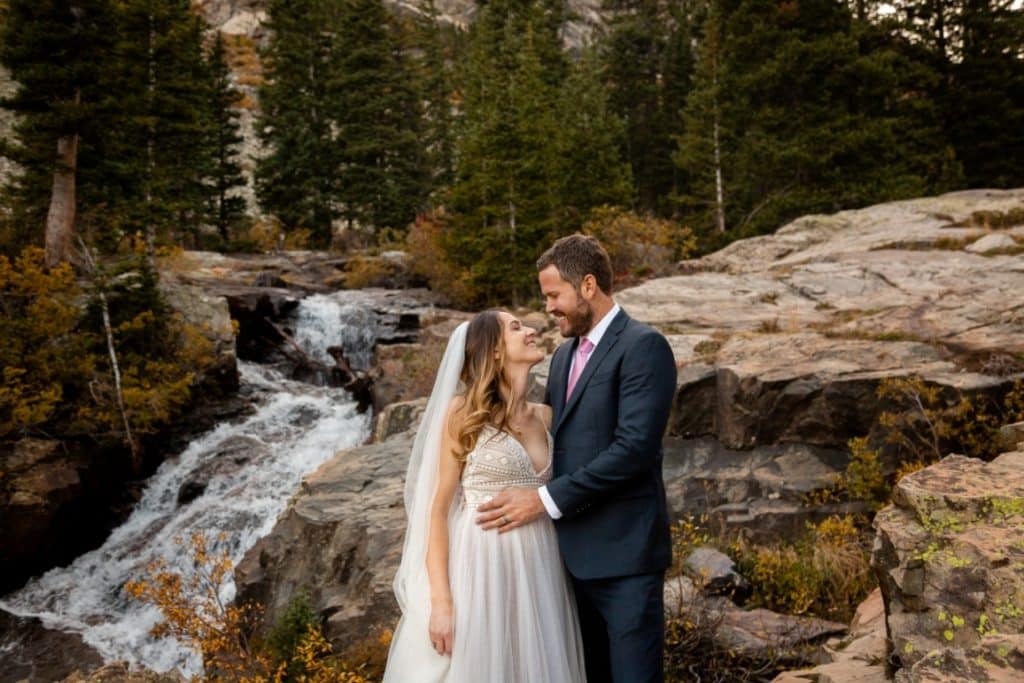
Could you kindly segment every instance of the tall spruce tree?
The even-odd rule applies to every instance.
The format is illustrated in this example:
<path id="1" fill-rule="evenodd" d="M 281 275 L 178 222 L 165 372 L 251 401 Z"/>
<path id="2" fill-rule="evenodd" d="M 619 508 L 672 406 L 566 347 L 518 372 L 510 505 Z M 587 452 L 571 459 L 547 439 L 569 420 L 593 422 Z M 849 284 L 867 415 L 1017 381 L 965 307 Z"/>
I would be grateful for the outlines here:
<path id="1" fill-rule="evenodd" d="M 20 86 L 15 94 L 1 104 L 19 115 L 14 143 L 3 142 L 1 153 L 18 164 L 20 170 L 3 191 L 3 201 L 12 209 L 1 239 L 3 251 L 11 254 L 28 244 L 46 244 L 46 264 L 52 266 L 70 255 L 82 200 L 83 170 L 88 170 L 90 146 L 103 128 L 94 116 L 104 91 L 100 85 L 100 69 L 110 45 L 112 8 L 108 0 L 80 0 L 76 2 L 41 2 L 37 0 L 9 0 L 4 12 L 0 49 L 0 59 Z"/>
<path id="2" fill-rule="evenodd" d="M 921 134 L 921 128 L 935 130 L 926 100 L 921 99 L 896 53 L 860 39 L 848 6 L 835 0 L 804 0 L 782 4 L 769 0 L 720 0 L 707 17 L 699 81 L 685 111 L 686 130 L 677 159 L 694 181 L 688 197 L 690 206 L 704 209 L 697 232 L 731 238 L 769 232 L 802 213 L 833 211 L 927 192 L 936 178 L 949 176 L 940 169 L 945 151 L 941 135 Z"/>
<path id="3" fill-rule="evenodd" d="M 930 64 L 940 77 L 932 81 L 929 93 L 942 107 L 946 133 L 951 141 L 962 164 L 968 185 L 1006 187 L 1024 184 L 1024 170 L 1018 160 L 1024 152 L 1024 78 L 1024 7 L 1013 0 L 898 0 L 894 4 L 902 20 L 900 28 L 926 48 Z"/>
<path id="4" fill-rule="evenodd" d="M 522 302 L 536 294 L 533 263 L 552 238 L 577 230 L 594 206 L 630 201 L 629 169 L 619 153 L 621 122 L 609 110 L 595 58 L 587 54 L 577 66 L 570 63 L 561 49 L 559 24 L 562 11 L 552 3 L 501 0 L 484 5 L 469 32 L 467 52 L 460 75 L 461 116 L 458 122 L 455 177 L 448 206 L 451 214 L 444 244 L 449 258 L 465 276 L 461 286 L 466 304 Z"/>
<path id="5" fill-rule="evenodd" d="M 560 203 L 565 214 L 560 223 L 567 227 L 577 227 L 585 221 L 590 210 L 601 205 L 628 206 L 632 204 L 633 188 L 630 165 L 623 158 L 621 153 L 625 132 L 623 121 L 609 108 L 607 92 L 602 81 L 604 69 L 596 49 L 587 47 L 573 66 L 559 93 L 557 116 L 559 130 L 557 138 L 557 156 L 560 168 Z"/>
<path id="6" fill-rule="evenodd" d="M 342 204 L 341 214 L 349 227 L 364 226 L 377 230 L 385 228 L 404 229 L 423 206 L 429 190 L 429 175 L 422 137 L 422 112 L 410 62 L 401 52 L 390 17 L 380 0 L 343 0 L 339 39 L 344 48 L 335 65 L 330 83 L 337 97 L 336 126 L 343 144 L 342 163 L 336 175 L 338 198 Z"/>
<path id="7" fill-rule="evenodd" d="M 212 163 L 209 180 L 211 191 L 208 201 L 207 220 L 216 227 L 224 243 L 231 239 L 231 229 L 243 220 L 246 210 L 245 200 L 237 192 L 246 184 L 238 159 L 243 140 L 239 127 L 239 115 L 236 108 L 242 96 L 232 85 L 223 36 L 217 32 L 207 59 L 210 78 L 209 102 L 211 123 L 210 133 L 211 159 Z"/>
<path id="8" fill-rule="evenodd" d="M 126 0 L 119 4 L 117 39 L 105 78 L 109 100 L 107 106 L 111 130 L 100 151 L 105 183 L 99 200 L 102 220 L 114 222 L 120 233 L 143 233 L 150 251 L 158 241 L 196 243 L 210 193 L 208 178 L 211 167 L 210 81 L 203 49 L 204 20 L 192 11 L 190 0 Z"/>
<path id="9" fill-rule="evenodd" d="M 690 88 L 694 65 L 690 44 L 693 40 L 690 16 L 696 4 L 690 1 L 667 3 L 662 0 L 605 0 L 603 7 L 609 16 L 607 32 L 602 41 L 611 108 L 626 122 L 625 152 L 631 166 L 638 204 L 642 210 L 670 213 L 672 208 L 668 201 L 669 195 L 680 188 L 679 168 L 671 160 L 675 148 L 674 137 L 679 131 L 679 114 Z"/>
<path id="10" fill-rule="evenodd" d="M 462 78 L 462 115 L 456 151 L 456 177 L 451 193 L 451 227 L 447 240 L 447 253 L 466 276 L 463 285 L 470 303 L 521 302 L 534 291 L 531 261 L 557 228 L 558 197 L 557 122 L 555 117 L 557 90 L 545 81 L 538 43 L 546 35 L 520 16 L 491 12 L 492 5 L 485 5 L 470 32 L 470 48 Z M 536 4 L 523 9 L 539 18 Z"/>
<path id="11" fill-rule="evenodd" d="M 256 170 L 256 187 L 259 201 L 264 210 L 278 217 L 286 230 L 305 229 L 310 231 L 315 246 L 325 246 L 331 243 L 333 222 L 341 215 L 335 175 L 343 162 L 343 147 L 334 120 L 338 104 L 338 95 L 334 81 L 335 66 L 342 57 L 343 47 L 340 42 L 342 14 L 336 0 L 271 0 L 267 6 L 269 31 L 272 37 L 263 57 L 267 81 L 260 92 L 262 116 L 256 129 L 268 153 L 259 160 Z"/>
<path id="12" fill-rule="evenodd" d="M 423 54 L 418 63 L 418 80 L 421 84 L 422 98 L 424 105 L 424 144 L 431 179 L 430 190 L 435 194 L 449 187 L 453 179 L 454 149 L 454 123 L 453 100 L 455 89 L 453 66 L 455 55 L 457 34 L 441 25 L 434 0 L 428 0 L 423 7 L 423 14 L 417 15 L 413 45 Z M 435 201 L 441 199 L 435 195 Z"/>

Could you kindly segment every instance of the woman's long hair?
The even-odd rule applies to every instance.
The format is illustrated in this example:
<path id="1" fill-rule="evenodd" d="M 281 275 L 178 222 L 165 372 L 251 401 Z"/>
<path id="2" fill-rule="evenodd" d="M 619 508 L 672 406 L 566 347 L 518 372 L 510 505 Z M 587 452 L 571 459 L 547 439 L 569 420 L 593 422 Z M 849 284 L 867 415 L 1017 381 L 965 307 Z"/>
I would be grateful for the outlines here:
<path id="1" fill-rule="evenodd" d="M 460 462 L 464 462 L 467 455 L 475 447 L 481 431 L 486 424 L 495 424 L 500 431 L 507 431 L 512 399 L 512 389 L 506 381 L 502 372 L 505 358 L 505 345 L 503 341 L 503 326 L 498 310 L 487 310 L 476 315 L 470 323 L 467 331 L 465 357 L 461 379 L 466 388 L 463 395 L 464 403 L 459 411 L 462 423 L 456 434 L 458 447 L 455 455 Z M 509 398 L 507 402 L 503 396 L 502 389 Z"/>

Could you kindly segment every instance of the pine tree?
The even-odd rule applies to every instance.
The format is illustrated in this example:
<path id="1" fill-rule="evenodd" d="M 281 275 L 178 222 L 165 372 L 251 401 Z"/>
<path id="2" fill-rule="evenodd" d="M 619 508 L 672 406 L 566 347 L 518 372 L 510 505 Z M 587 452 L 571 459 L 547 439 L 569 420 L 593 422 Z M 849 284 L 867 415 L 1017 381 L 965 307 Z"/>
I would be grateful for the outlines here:
<path id="1" fill-rule="evenodd" d="M 1024 54 L 1020 51 L 1024 40 L 1024 8 L 1011 0 L 918 0 L 913 2 L 902 1 L 894 3 L 903 21 L 899 28 L 915 37 L 927 49 L 930 64 L 940 77 L 931 83 L 930 94 L 942 106 L 946 131 L 964 168 L 967 183 L 972 186 L 1012 187 L 1024 183 L 1024 171 L 1016 160 L 1024 156 L 1024 137 L 1020 133 L 1024 125 Z"/>
<path id="2" fill-rule="evenodd" d="M 585 221 L 591 209 L 604 205 L 630 206 L 632 202 L 633 190 L 630 165 L 620 156 L 625 133 L 623 122 L 609 107 L 607 93 L 601 80 L 603 69 L 598 53 L 594 48 L 584 49 L 561 89 L 558 101 L 557 119 L 559 128 L 557 157 L 562 170 L 557 174 L 561 179 L 560 202 L 565 214 L 561 224 L 567 227 L 578 227 Z"/>
<path id="3" fill-rule="evenodd" d="M 552 54 L 551 47 L 542 43 L 553 39 L 539 6 L 533 2 L 519 8 L 512 3 L 494 3 L 483 6 L 469 34 L 469 49 L 461 77 L 462 108 L 456 154 L 456 177 L 451 193 L 451 227 L 447 240 L 447 253 L 465 274 L 464 289 L 470 294 L 468 303 L 521 301 L 534 292 L 531 263 L 557 229 L 559 173 L 556 110 L 558 89 L 547 81 L 543 58 Z"/>
<path id="4" fill-rule="evenodd" d="M 52 267 L 69 256 L 73 243 L 81 197 L 84 164 L 91 142 L 102 129 L 92 117 L 101 96 L 99 67 L 109 48 L 111 8 L 107 0 L 82 0 L 75 4 L 32 0 L 12 0 L 7 4 L 0 41 L 0 58 L 19 85 L 19 90 L 2 105 L 21 116 L 15 129 L 17 142 L 3 145 L 2 154 L 18 163 L 22 171 L 5 188 L 3 200 L 14 208 L 9 227 L 4 232 L 4 250 L 12 254 L 26 244 L 46 244 L 46 264 Z"/>
<path id="5" fill-rule="evenodd" d="M 430 190 L 435 193 L 450 186 L 453 178 L 454 150 L 454 126 L 453 99 L 455 88 L 453 69 L 456 35 L 442 26 L 439 21 L 439 13 L 433 0 L 427 0 L 415 23 L 413 44 L 423 54 L 418 66 L 418 80 L 422 85 L 424 140 L 430 175 Z"/>
<path id="6" fill-rule="evenodd" d="M 342 205 L 341 214 L 349 227 L 363 226 L 378 230 L 386 228 L 404 229 L 423 206 L 428 192 L 429 175 L 422 140 L 422 112 L 410 65 L 392 34 L 394 30 L 381 0 L 343 0 L 340 41 L 345 47 L 336 63 L 331 85 L 337 95 L 336 123 L 343 144 L 342 163 L 336 177 L 338 198 Z"/>
<path id="7" fill-rule="evenodd" d="M 896 48 L 857 30 L 848 6 L 835 0 L 810 0 L 781 4 L 768 0 L 723 0 L 713 3 L 704 24 L 698 80 L 684 112 L 685 129 L 677 160 L 689 175 L 691 188 L 681 197 L 707 247 L 728 239 L 771 231 L 801 213 L 829 212 L 927 192 L 954 177 L 942 137 L 937 131 L 936 110 L 915 89 L 914 77 L 922 74 Z"/>
<path id="8" fill-rule="evenodd" d="M 103 119 L 109 130 L 95 149 L 102 181 L 92 202 L 92 223 L 104 225 L 104 234 L 95 237 L 117 240 L 122 234 L 143 234 L 150 254 L 158 241 L 175 243 L 187 238 L 195 245 L 209 195 L 208 177 L 211 165 L 208 71 L 203 54 L 203 20 L 191 10 L 190 0 L 127 0 L 119 4 L 118 27 L 114 48 L 102 75 L 107 98 L 103 105 Z"/>
<path id="9" fill-rule="evenodd" d="M 278 217 L 287 231 L 305 229 L 310 231 L 314 245 L 325 246 L 331 243 L 333 222 L 341 215 L 335 176 L 343 161 L 343 145 L 334 126 L 334 113 L 338 106 L 333 71 L 343 51 L 338 38 L 342 30 L 337 3 L 330 0 L 271 0 L 267 6 L 269 31 L 273 38 L 263 56 L 267 81 L 260 94 L 262 115 L 256 130 L 268 152 L 257 164 L 256 187 L 260 204 L 265 211 Z"/>
<path id="10" fill-rule="evenodd" d="M 725 123 L 728 119 L 722 108 L 728 103 L 723 86 L 726 81 L 724 66 L 722 6 L 721 0 L 709 0 L 702 22 L 702 33 L 699 45 L 694 87 L 689 96 L 682 115 L 684 125 L 675 159 L 676 163 L 686 171 L 688 182 L 685 190 L 676 196 L 686 214 L 695 219 L 698 232 L 705 244 L 715 244 L 721 242 L 726 232 L 724 170 L 733 143 Z"/>
<path id="11" fill-rule="evenodd" d="M 218 31 L 207 59 L 210 77 L 210 101 L 212 163 L 210 178 L 212 189 L 208 203 L 207 221 L 216 226 L 225 243 L 230 240 L 232 227 L 237 225 L 245 216 L 246 206 L 245 199 L 237 194 L 238 189 L 244 187 L 245 181 L 237 158 L 243 141 L 239 128 L 239 116 L 236 107 L 241 97 L 232 85 L 229 68 L 226 59 L 223 37 Z"/>
<path id="12" fill-rule="evenodd" d="M 675 146 L 673 138 L 679 131 L 679 115 L 690 87 L 693 69 L 691 24 L 689 16 L 693 11 L 693 2 L 664 3 L 660 0 L 605 0 L 604 9 L 610 16 L 606 35 L 602 42 L 612 110 L 624 120 L 626 127 L 625 152 L 631 166 L 639 207 L 648 211 L 671 212 L 668 196 L 679 189 L 678 169 L 671 161 Z"/>

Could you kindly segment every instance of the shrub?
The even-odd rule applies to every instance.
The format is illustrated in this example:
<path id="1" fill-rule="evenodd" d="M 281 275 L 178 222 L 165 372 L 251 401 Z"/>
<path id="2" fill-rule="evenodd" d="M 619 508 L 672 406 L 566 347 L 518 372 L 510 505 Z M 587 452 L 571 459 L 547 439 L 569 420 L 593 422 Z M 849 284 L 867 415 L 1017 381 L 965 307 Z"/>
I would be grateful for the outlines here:
<path id="1" fill-rule="evenodd" d="M 92 374 L 96 359 L 86 351 L 90 341 L 90 336 L 78 330 L 80 310 L 75 301 L 81 294 L 70 265 L 64 264 L 50 270 L 44 269 L 44 251 L 35 247 L 25 249 L 13 263 L 0 254 L 0 364 L 3 380 L 0 390 L 0 439 L 16 438 L 35 431 L 55 419 L 69 401 L 74 401 L 83 390 L 82 378 Z"/>
<path id="2" fill-rule="evenodd" d="M 252 638 L 263 610 L 252 602 L 241 606 L 226 605 L 219 599 L 219 592 L 232 567 L 228 551 L 218 554 L 209 551 L 207 538 L 200 532 L 191 537 L 192 574 L 188 576 L 169 570 L 164 562 L 151 563 L 145 579 L 126 583 L 125 590 L 131 597 L 156 605 L 165 619 L 153 628 L 153 635 L 159 638 L 171 636 L 200 655 L 205 670 L 201 680 L 213 683 L 244 681 L 251 683 L 369 683 L 363 675 L 334 656 L 317 620 L 302 593 L 293 601 L 283 621 L 274 630 L 267 643 L 262 645 Z"/>
<path id="3" fill-rule="evenodd" d="M 602 206 L 592 211 L 589 220 L 583 227 L 583 232 L 599 239 L 609 253 L 616 278 L 646 277 L 666 274 L 673 264 L 693 253 L 696 249 L 696 239 L 689 229 L 673 222 L 647 215 L 640 215 L 619 207 Z"/>
<path id="4" fill-rule="evenodd" d="M 417 216 L 406 235 L 405 248 L 410 257 L 410 270 L 413 275 L 421 277 L 426 280 L 431 289 L 447 297 L 454 303 L 464 304 L 472 299 L 473 295 L 466 276 L 448 256 L 448 246 L 445 241 L 446 215 L 440 210 Z"/>
<path id="5" fill-rule="evenodd" d="M 355 256 L 348 263 L 344 281 L 346 288 L 355 289 L 367 287 L 373 287 L 386 286 L 394 277 L 400 269 L 399 265 L 378 257 Z"/>
<path id="6" fill-rule="evenodd" d="M 751 544 L 740 538 L 731 547 L 739 569 L 755 588 L 750 600 L 753 605 L 796 615 L 807 614 L 843 622 L 848 621 L 857 607 L 875 585 L 870 567 L 869 536 L 857 526 L 853 516 L 827 518 L 817 525 L 809 525 L 804 536 L 794 543 L 782 542 L 769 546 Z"/>

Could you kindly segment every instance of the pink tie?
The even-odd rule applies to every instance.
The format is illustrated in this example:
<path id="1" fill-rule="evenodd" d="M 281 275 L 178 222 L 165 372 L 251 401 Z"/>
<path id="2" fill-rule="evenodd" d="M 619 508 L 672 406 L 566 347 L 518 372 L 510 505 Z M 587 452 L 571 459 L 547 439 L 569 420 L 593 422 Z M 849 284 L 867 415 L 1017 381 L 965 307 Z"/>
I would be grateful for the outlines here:
<path id="1" fill-rule="evenodd" d="M 570 397 L 576 384 L 579 379 L 593 349 L 595 345 L 587 338 L 585 337 L 580 340 L 576 353 L 575 361 L 570 374 L 566 397 L 566 401 Z"/>

